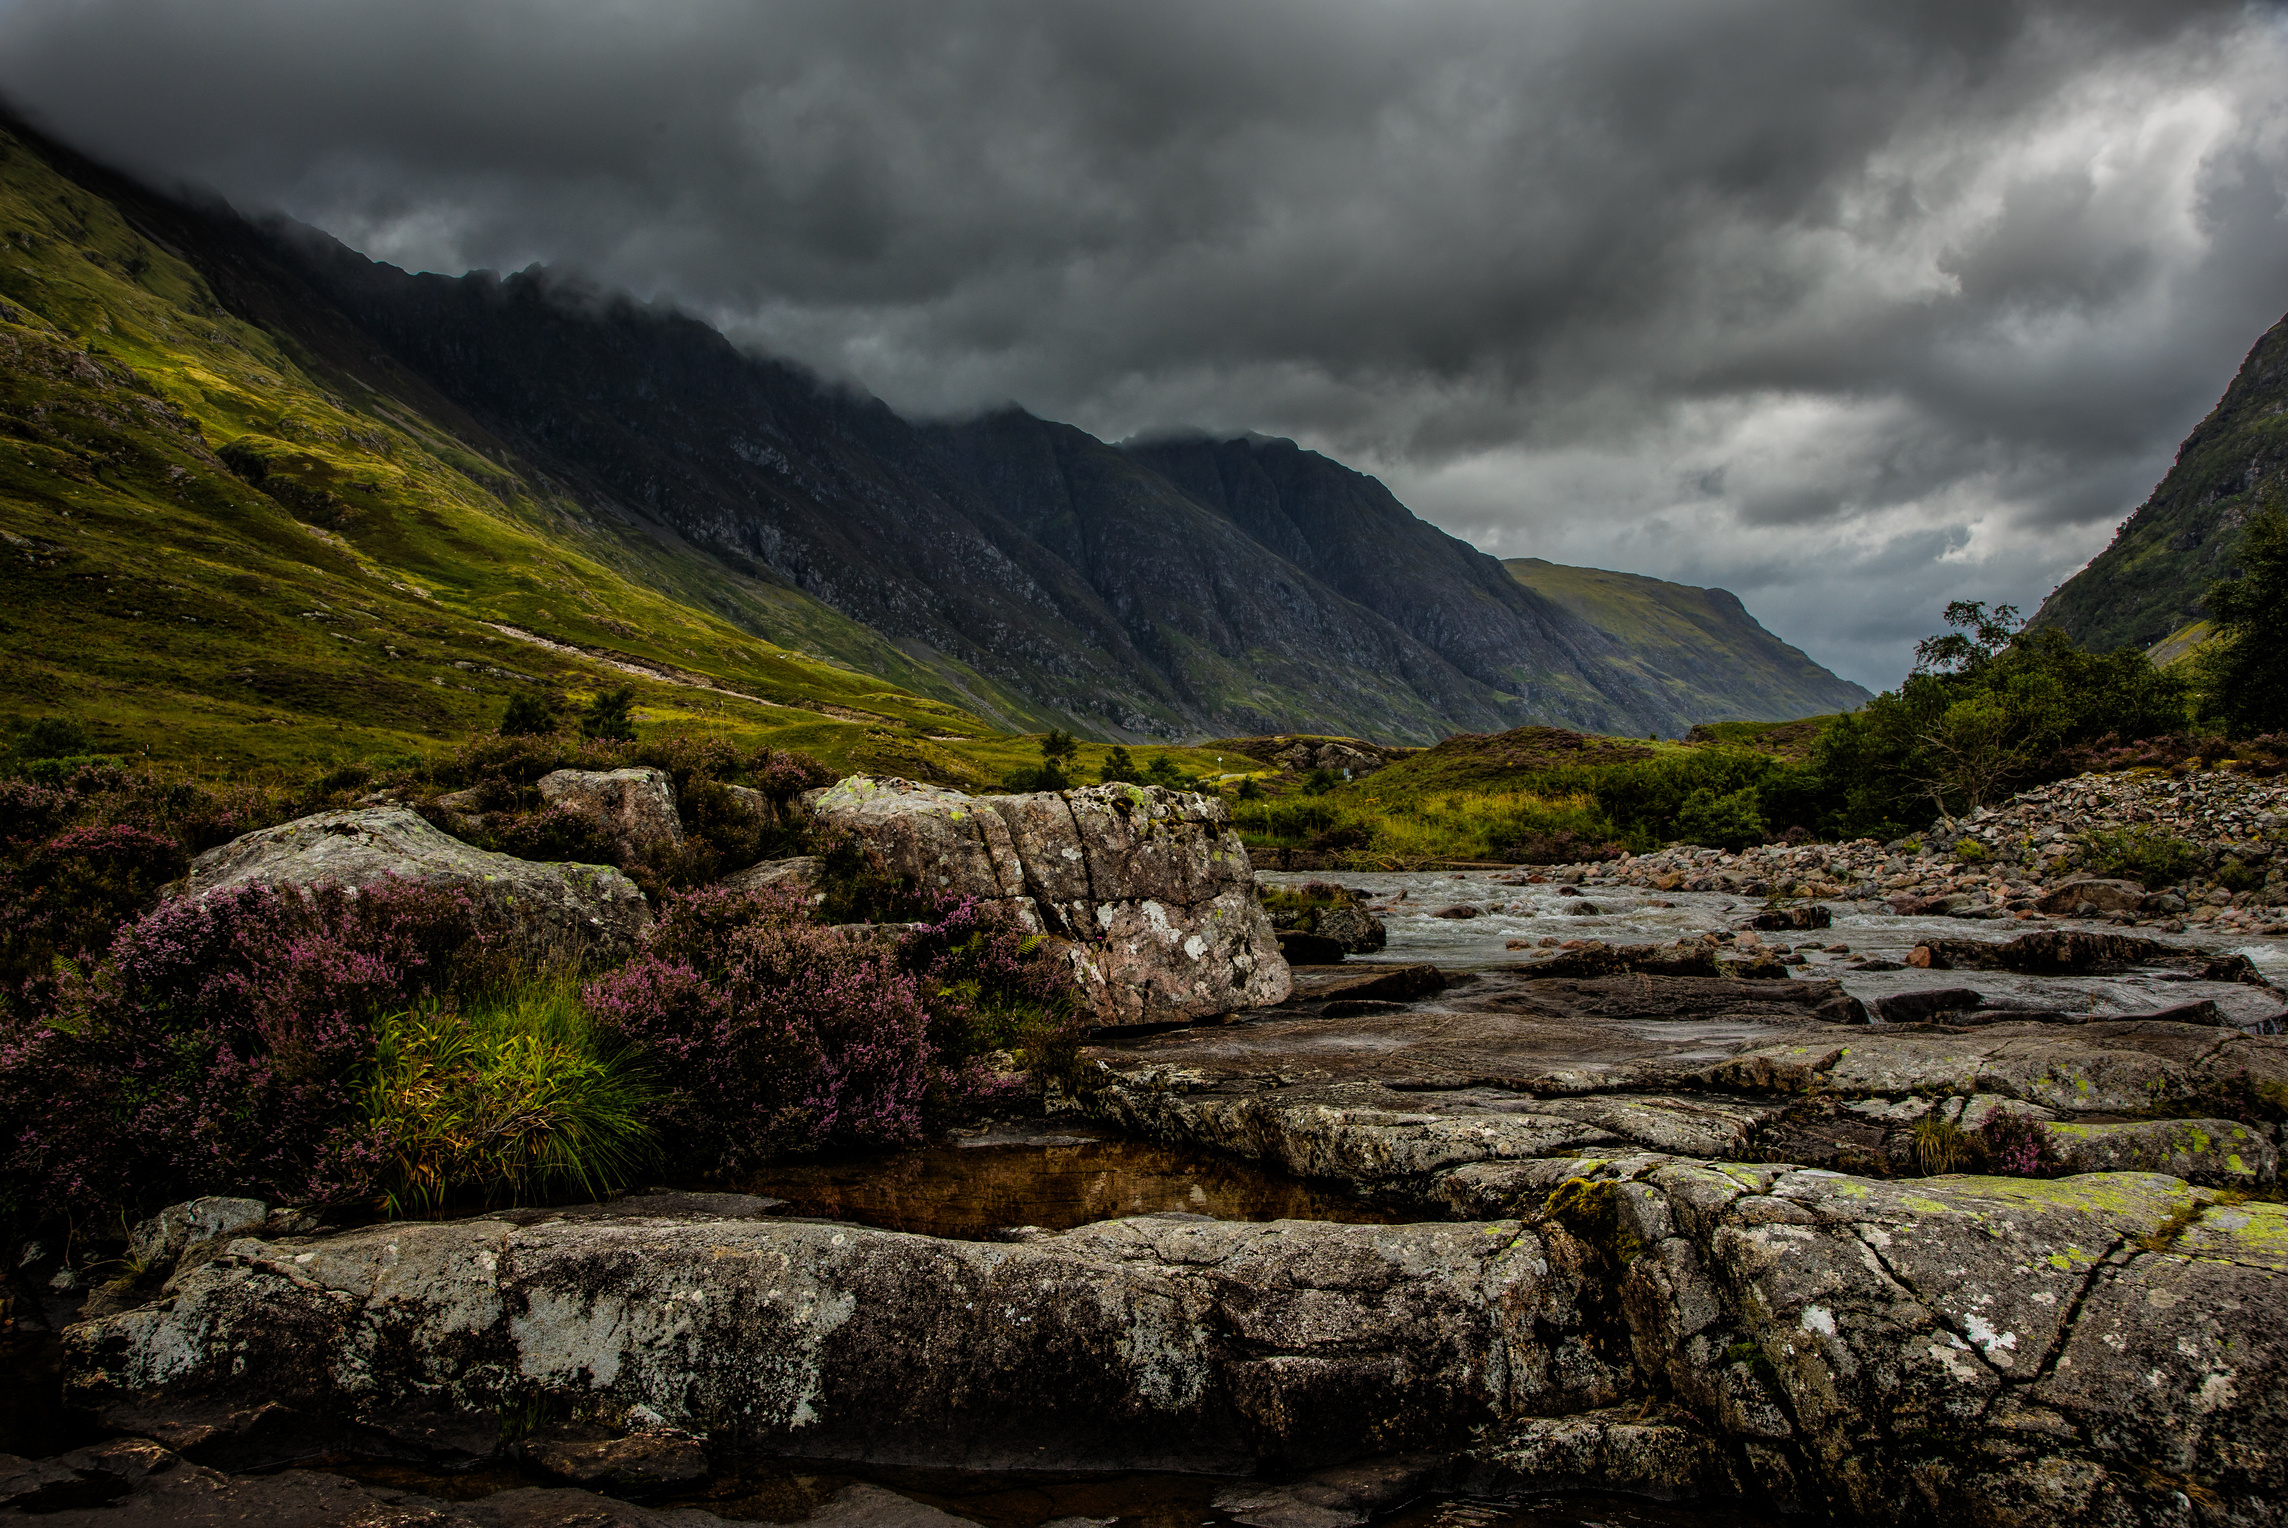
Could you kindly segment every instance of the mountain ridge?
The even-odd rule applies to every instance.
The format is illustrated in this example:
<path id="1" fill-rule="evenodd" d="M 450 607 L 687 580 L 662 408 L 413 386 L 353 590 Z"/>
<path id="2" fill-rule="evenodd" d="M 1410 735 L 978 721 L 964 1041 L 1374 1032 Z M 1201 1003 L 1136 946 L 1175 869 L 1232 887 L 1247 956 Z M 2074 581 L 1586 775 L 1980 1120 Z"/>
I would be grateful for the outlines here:
<path id="1" fill-rule="evenodd" d="M 2288 491 L 2288 316 L 2257 339 L 2214 408 L 2188 433 L 2160 484 L 2121 525 L 2107 547 L 2048 596 L 2029 623 L 2036 628 L 2055 626 L 2084 646 L 2105 651 L 2128 644 L 2151 650 L 2206 615 L 2201 602 L 2209 582 L 2231 575 L 2246 520 L 2260 503 Z"/>
<path id="2" fill-rule="evenodd" d="M 127 374 L 72 405 L 93 419 L 121 386 L 172 399 L 191 431 L 133 446 L 204 483 L 216 514 L 285 513 L 293 534 L 406 589 L 427 582 L 493 631 L 533 631 L 573 650 L 621 647 L 642 664 L 802 667 L 820 695 L 877 693 L 886 722 L 1017 731 L 1056 725 L 1132 740 L 1278 732 L 1339 732 L 1408 742 L 1545 720 L 1633 733 L 1692 724 L 1611 635 L 1510 579 L 1492 559 L 1414 516 L 1380 482 L 1283 440 L 1188 437 L 1116 445 L 1013 409 L 957 423 L 909 423 L 875 400 L 738 347 L 690 316 L 542 271 L 422 276 L 369 261 L 318 231 L 161 195 L 0 120 L 15 178 L 0 223 L 30 260 L 0 274 L 30 311 L 52 311 L 94 351 L 100 335 L 130 336 Z M 58 504 L 45 477 L 0 486 L 18 505 Z M 61 383 L 21 381 L 16 407 L 31 419 Z M 642 624 L 689 634 L 664 647 Z M 119 225 L 98 237 L 94 211 Z"/>

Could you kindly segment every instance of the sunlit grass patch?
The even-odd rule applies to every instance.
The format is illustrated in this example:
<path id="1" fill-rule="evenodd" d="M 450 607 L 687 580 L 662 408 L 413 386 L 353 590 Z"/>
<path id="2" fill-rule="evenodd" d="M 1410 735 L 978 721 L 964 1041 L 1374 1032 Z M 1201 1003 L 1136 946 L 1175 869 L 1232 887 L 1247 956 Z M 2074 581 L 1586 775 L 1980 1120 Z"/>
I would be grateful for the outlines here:
<path id="1" fill-rule="evenodd" d="M 658 1101 L 655 1088 L 592 1025 L 569 978 L 550 980 L 455 1009 L 434 1003 L 392 1016 L 380 1025 L 364 1104 L 374 1136 L 384 1145 L 382 1207 L 392 1216 L 428 1213 L 471 1196 L 493 1205 L 575 1190 L 596 1197 L 621 1189 L 655 1153 L 650 1120 Z"/>

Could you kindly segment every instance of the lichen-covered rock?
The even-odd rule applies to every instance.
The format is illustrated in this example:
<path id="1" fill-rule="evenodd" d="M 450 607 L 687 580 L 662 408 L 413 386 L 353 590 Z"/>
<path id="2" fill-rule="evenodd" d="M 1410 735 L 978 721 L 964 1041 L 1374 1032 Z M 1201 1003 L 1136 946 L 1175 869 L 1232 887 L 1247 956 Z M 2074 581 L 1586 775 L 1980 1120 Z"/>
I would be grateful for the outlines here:
<path id="1" fill-rule="evenodd" d="M 269 1213 L 265 1202 L 246 1198 L 209 1196 L 172 1205 L 136 1225 L 129 1233 L 129 1257 L 147 1268 L 171 1267 L 193 1246 L 241 1233 L 263 1226 Z"/>
<path id="2" fill-rule="evenodd" d="M 613 867 L 527 861 L 479 849 L 453 838 L 404 807 L 375 807 L 321 813 L 247 834 L 200 855 L 176 896 L 200 897 L 241 885 L 306 888 L 329 883 L 359 888 L 392 877 L 461 891 L 469 896 L 482 926 L 536 951 L 607 959 L 629 954 L 651 923 L 650 908 L 634 883 Z"/>
<path id="3" fill-rule="evenodd" d="M 631 767 L 608 771 L 557 770 L 540 778 L 537 786 L 545 803 L 572 811 L 592 822 L 612 848 L 620 863 L 639 863 L 682 846 L 684 839 L 671 781 L 665 771 L 649 767 Z"/>
<path id="4" fill-rule="evenodd" d="M 718 1443 L 812 1456 L 992 1468 L 1166 1468 L 1243 1472 L 1265 1462 L 1305 1466 L 1409 1447 L 1459 1447 L 1473 1426 L 1508 1415 L 1616 1400 L 1613 1374 L 1588 1359 L 1556 1364 L 1552 1352 L 1581 1341 L 1571 1278 L 1516 1224 L 1368 1226 L 1297 1222 L 1250 1224 L 1177 1217 L 1114 1221 L 1013 1245 L 952 1242 L 820 1222 L 553 1221 L 522 1228 L 499 1220 L 381 1226 L 313 1241 L 240 1241 L 182 1281 L 172 1301 L 83 1324 L 68 1333 L 72 1396 L 84 1405 L 131 1409 L 146 1428 L 169 1409 L 262 1398 L 347 1434 L 407 1413 L 485 1413 L 535 1405 L 601 1424 L 640 1414 Z"/>
<path id="5" fill-rule="evenodd" d="M 2266 1189 L 2278 1182 L 2278 1150 L 2258 1126 L 2213 1118 L 2090 1123 L 2050 1120 L 2041 1127 L 2051 1153 L 2067 1172 L 2137 1171 L 2162 1173 L 2190 1182 L 2231 1188 Z"/>
<path id="6" fill-rule="evenodd" d="M 784 887 L 810 899 L 819 898 L 818 883 L 821 861 L 815 856 L 798 856 L 784 859 L 762 861 L 726 876 L 719 884 L 727 889 L 740 892 L 750 892 L 773 886 Z"/>
<path id="7" fill-rule="evenodd" d="M 1257 900 L 1248 859 L 1220 800 L 1161 788 L 1119 784 L 1057 792 L 977 797 L 897 779 L 856 776 L 802 797 L 803 808 L 823 833 L 851 835 L 877 870 L 912 881 L 921 892 L 973 896 L 1004 911 L 1025 929 L 1055 937 L 1080 983 L 1097 1025 L 1114 1027 L 1188 1020 L 1283 1001 L 1292 987 L 1268 918 Z"/>

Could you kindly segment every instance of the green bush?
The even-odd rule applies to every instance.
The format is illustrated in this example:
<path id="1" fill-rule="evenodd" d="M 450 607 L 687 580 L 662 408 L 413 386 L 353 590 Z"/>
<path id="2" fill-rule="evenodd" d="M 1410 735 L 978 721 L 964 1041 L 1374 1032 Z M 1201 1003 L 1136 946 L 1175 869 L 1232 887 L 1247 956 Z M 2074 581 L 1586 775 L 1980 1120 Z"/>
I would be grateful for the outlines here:
<path id="1" fill-rule="evenodd" d="M 2152 891 L 2181 882 L 2198 873 L 2205 863 L 2202 853 L 2196 845 L 2138 823 L 2121 828 L 2093 830 L 2081 839 L 2083 867 L 2097 875 L 2138 881 Z"/>
<path id="2" fill-rule="evenodd" d="M 89 752 L 89 740 L 85 728 L 76 720 L 65 717 L 43 717 L 34 721 L 19 738 L 16 750 L 19 756 L 28 760 L 43 760 L 82 756 Z"/>
<path id="3" fill-rule="evenodd" d="M 1762 841 L 1767 831 L 1754 788 L 1745 788 L 1722 796 L 1704 787 L 1687 796 L 1676 817 L 1676 835 L 1681 841 L 1735 852 Z"/>
<path id="4" fill-rule="evenodd" d="M 2265 883 L 2265 873 L 2260 869 L 2250 866 L 2235 858 L 2227 858 L 2215 873 L 2215 880 L 2229 891 L 2237 893 L 2258 891 Z"/>
<path id="5" fill-rule="evenodd" d="M 1952 852 L 1957 860 L 1967 864 L 1976 864 L 1990 859 L 1990 852 L 1984 843 L 1974 838 L 1964 837 L 1956 842 Z"/>
<path id="6" fill-rule="evenodd" d="M 376 1026 L 374 1056 L 363 1093 L 367 1130 L 384 1150 L 379 1177 L 384 1209 L 393 1216 L 434 1212 L 453 1202 L 474 1198 L 488 1205 L 523 1202 L 572 1189 L 599 1198 L 626 1186 L 655 1153 L 649 1120 L 659 1102 L 656 1090 L 591 1023 L 571 982 L 556 979 L 458 1009 L 434 1002 L 393 1015 Z"/>
<path id="7" fill-rule="evenodd" d="M 534 736 L 552 734 L 558 729 L 558 718 L 554 709 L 544 697 L 529 691 L 521 691 L 511 696 L 499 728 L 504 736 Z"/>

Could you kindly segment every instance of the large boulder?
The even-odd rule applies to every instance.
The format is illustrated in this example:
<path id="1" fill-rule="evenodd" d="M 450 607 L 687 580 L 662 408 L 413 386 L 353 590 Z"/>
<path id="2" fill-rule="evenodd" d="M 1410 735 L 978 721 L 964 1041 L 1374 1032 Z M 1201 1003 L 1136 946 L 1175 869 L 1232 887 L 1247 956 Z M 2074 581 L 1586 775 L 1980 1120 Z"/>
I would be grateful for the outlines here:
<path id="1" fill-rule="evenodd" d="M 824 835 L 850 835 L 877 870 L 911 882 L 923 893 L 973 896 L 1005 912 L 1022 928 L 1058 939 L 1099 1026 L 1115 1027 L 1189 1020 L 1283 1001 L 1292 989 L 1288 970 L 1255 892 L 1251 869 L 1223 802 L 1158 787 L 1116 784 L 1065 791 L 979 797 L 899 779 L 856 776 L 802 797 L 803 808 Z"/>
<path id="2" fill-rule="evenodd" d="M 2104 878 L 2085 878 L 2067 881 L 2048 892 L 2036 903 L 2037 911 L 2054 915 L 2071 915 L 2085 907 L 2100 915 L 2134 914 L 2139 911 L 2147 895 L 2143 886 L 2134 881 Z"/>
<path id="3" fill-rule="evenodd" d="M 247 834 L 198 856 L 176 896 L 200 897 L 243 885 L 306 888 L 332 883 L 355 888 L 394 878 L 458 890 L 470 896 L 482 927 L 536 953 L 611 960 L 632 952 L 652 921 L 649 906 L 633 882 L 613 867 L 528 861 L 481 850 L 452 837 L 404 807 L 379 807 L 321 813 Z"/>
<path id="4" fill-rule="evenodd" d="M 620 863 L 641 863 L 656 854 L 681 848 L 684 839 L 672 783 L 664 770 L 647 767 L 632 767 L 608 771 L 557 770 L 542 777 L 537 786 L 546 804 L 570 810 L 589 820 L 612 846 L 615 857 Z"/>

